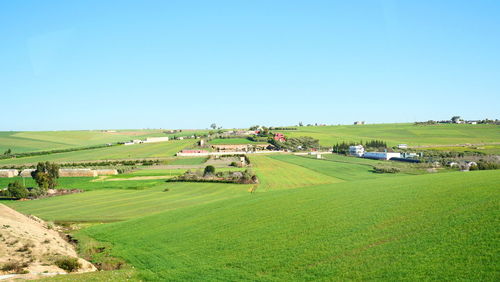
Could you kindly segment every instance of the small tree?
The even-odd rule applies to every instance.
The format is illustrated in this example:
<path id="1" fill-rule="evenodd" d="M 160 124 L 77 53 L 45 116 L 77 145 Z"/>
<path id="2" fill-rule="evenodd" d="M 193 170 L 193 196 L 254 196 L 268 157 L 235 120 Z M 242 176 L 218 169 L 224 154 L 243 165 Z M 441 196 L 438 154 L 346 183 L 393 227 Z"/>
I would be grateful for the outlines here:
<path id="1" fill-rule="evenodd" d="M 211 175 L 213 175 L 215 172 L 215 167 L 211 165 L 209 165 L 205 167 L 204 172 L 204 176 Z"/>
<path id="2" fill-rule="evenodd" d="M 11 197 L 16 199 L 20 199 L 25 198 L 28 196 L 28 190 L 18 181 L 14 181 L 16 182 L 10 183 L 8 185 L 6 196 Z"/>
<path id="3" fill-rule="evenodd" d="M 214 123 L 213 122 L 210 126 L 211 128 L 215 130 L 217 127 L 218 126 Z"/>
<path id="4" fill-rule="evenodd" d="M 13 152 L 12 151 L 10 148 L 8 149 L 4 152 L 4 155 L 9 155 Z"/>
<path id="5" fill-rule="evenodd" d="M 53 163 L 47 162 L 41 162 L 37 164 L 36 170 L 32 172 L 32 177 L 40 188 L 44 191 L 55 188 L 57 185 L 57 178 L 59 178 L 59 165 Z"/>

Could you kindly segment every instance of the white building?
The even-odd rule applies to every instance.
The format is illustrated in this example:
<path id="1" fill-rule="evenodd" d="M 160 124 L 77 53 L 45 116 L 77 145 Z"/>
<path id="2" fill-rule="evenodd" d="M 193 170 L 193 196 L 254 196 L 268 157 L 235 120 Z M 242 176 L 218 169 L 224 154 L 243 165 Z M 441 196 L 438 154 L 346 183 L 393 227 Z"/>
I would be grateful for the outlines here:
<path id="1" fill-rule="evenodd" d="M 392 158 L 400 158 L 401 156 L 401 154 L 400 153 L 392 152 L 365 152 L 363 156 L 365 158 L 376 159 L 380 159 L 389 160 Z"/>
<path id="2" fill-rule="evenodd" d="M 361 145 L 357 145 L 355 146 L 350 146 L 349 149 L 349 154 L 355 156 L 362 157 L 365 152 L 364 147 Z"/>
<path id="3" fill-rule="evenodd" d="M 400 149 L 407 149 L 408 147 L 408 145 L 406 144 L 399 144 L 398 147 Z"/>

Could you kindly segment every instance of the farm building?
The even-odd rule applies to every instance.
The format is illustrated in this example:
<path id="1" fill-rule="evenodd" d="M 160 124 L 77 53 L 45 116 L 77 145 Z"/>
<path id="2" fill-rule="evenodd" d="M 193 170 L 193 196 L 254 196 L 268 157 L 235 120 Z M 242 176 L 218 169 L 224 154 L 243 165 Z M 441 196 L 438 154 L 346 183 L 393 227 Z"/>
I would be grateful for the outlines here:
<path id="1" fill-rule="evenodd" d="M 366 123 L 363 121 L 356 121 L 355 120 L 354 125 L 363 125 Z"/>
<path id="2" fill-rule="evenodd" d="M 350 146 L 349 149 L 349 154 L 355 156 L 362 157 L 365 151 L 363 146 L 361 145 L 357 145 L 355 146 Z"/>
<path id="3" fill-rule="evenodd" d="M 380 159 L 389 160 L 392 158 L 400 158 L 401 156 L 401 154 L 400 153 L 392 152 L 365 152 L 363 155 L 364 158 L 375 159 Z"/>
<path id="4" fill-rule="evenodd" d="M 97 176 L 106 175 L 117 175 L 118 173 L 119 172 L 115 169 L 96 169 L 95 171 L 97 174 Z"/>
<path id="5" fill-rule="evenodd" d="M 21 171 L 20 176 L 23 177 L 31 177 L 31 173 L 36 170 L 34 169 L 25 169 Z"/>
<path id="6" fill-rule="evenodd" d="M 0 177 L 3 178 L 9 178 L 17 176 L 19 174 L 18 170 L 14 169 L 0 169 Z"/>
<path id="7" fill-rule="evenodd" d="M 82 169 L 59 169 L 59 176 L 62 177 L 95 177 L 97 176 L 97 172 L 93 170 L 85 168 L 80 168 Z"/>
<path id="8" fill-rule="evenodd" d="M 284 134 L 280 133 L 275 133 L 273 139 L 274 137 L 274 140 L 282 142 L 285 142 L 286 140 Z"/>
<path id="9" fill-rule="evenodd" d="M 399 144 L 398 147 L 400 149 L 407 149 L 408 147 L 408 145 L 406 144 Z"/>
<path id="10" fill-rule="evenodd" d="M 169 137 L 149 137 L 143 142 L 146 143 L 152 143 L 161 142 L 165 142 L 169 141 Z"/>

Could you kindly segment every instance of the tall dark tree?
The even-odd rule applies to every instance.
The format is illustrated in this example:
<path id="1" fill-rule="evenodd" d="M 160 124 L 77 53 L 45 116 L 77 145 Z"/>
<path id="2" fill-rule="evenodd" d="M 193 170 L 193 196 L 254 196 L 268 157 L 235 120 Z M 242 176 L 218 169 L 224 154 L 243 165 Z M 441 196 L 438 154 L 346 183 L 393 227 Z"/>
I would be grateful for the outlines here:
<path id="1" fill-rule="evenodd" d="M 41 162 L 36 165 L 36 170 L 32 172 L 32 177 L 35 181 L 39 187 L 41 189 L 45 191 L 48 189 L 54 189 L 57 185 L 57 178 L 59 178 L 59 165 L 54 163 L 46 162 Z"/>

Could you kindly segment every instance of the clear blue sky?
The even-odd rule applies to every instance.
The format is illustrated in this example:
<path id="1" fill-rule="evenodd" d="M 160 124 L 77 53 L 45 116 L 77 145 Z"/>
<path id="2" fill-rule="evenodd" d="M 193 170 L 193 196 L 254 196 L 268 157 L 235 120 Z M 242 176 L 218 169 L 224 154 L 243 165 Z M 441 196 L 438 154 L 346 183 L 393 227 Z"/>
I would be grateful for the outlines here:
<path id="1" fill-rule="evenodd" d="M 31 130 L 131 128 L 206 128 L 213 122 L 226 127 L 246 127 L 254 124 L 273 125 L 293 125 L 299 122 L 336 124 L 364 120 L 369 123 L 394 122 L 449 118 L 457 114 L 469 119 L 500 118 L 500 1 L 333 1 L 250 0 L 212 1 L 48 1 L 5 1 L 0 1 L 0 130 Z"/>

